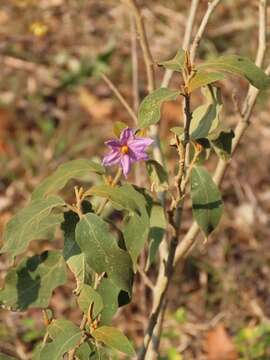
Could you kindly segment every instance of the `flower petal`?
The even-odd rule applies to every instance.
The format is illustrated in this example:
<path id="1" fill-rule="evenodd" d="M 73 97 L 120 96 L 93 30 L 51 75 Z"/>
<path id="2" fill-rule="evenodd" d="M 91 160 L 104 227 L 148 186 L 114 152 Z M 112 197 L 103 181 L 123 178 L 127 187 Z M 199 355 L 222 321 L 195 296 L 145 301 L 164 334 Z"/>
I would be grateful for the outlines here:
<path id="1" fill-rule="evenodd" d="M 121 145 L 126 145 L 129 139 L 134 139 L 134 132 L 133 130 L 129 128 L 126 128 L 122 130 L 120 137 L 120 141 Z"/>
<path id="2" fill-rule="evenodd" d="M 105 166 L 111 166 L 116 164 L 120 162 L 120 160 L 121 156 L 119 151 L 117 150 L 111 150 L 109 154 L 104 157 L 102 163 Z"/>
<path id="3" fill-rule="evenodd" d="M 123 171 L 124 176 L 127 177 L 127 176 L 131 169 L 131 162 L 130 158 L 128 154 L 126 154 L 121 157 L 121 164 Z"/>
<path id="4" fill-rule="evenodd" d="M 105 146 L 106 145 L 113 149 L 117 149 L 121 147 L 120 141 L 117 139 L 112 139 L 114 140 L 109 140 L 105 142 Z"/>
<path id="5" fill-rule="evenodd" d="M 132 151 L 136 153 L 138 151 L 144 151 L 147 147 L 153 143 L 153 140 L 149 138 L 137 138 L 133 139 L 130 139 L 128 142 L 128 146 Z"/>
<path id="6" fill-rule="evenodd" d="M 144 150 L 136 151 L 135 153 L 130 147 L 129 152 L 129 154 L 131 162 L 131 163 L 142 160 L 148 160 L 148 156 L 145 152 Z"/>

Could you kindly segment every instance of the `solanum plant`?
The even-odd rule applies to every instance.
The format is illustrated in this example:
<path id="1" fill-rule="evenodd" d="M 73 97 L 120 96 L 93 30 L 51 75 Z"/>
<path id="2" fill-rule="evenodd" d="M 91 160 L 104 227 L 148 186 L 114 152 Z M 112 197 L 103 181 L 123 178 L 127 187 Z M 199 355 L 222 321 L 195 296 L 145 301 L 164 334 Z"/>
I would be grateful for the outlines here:
<path id="1" fill-rule="evenodd" d="M 268 88 L 270 81 L 266 73 L 248 59 L 237 55 L 227 55 L 196 64 L 188 50 L 180 49 L 174 58 L 159 65 L 178 73 L 179 84 L 177 89 L 165 87 L 158 88 L 144 98 L 139 108 L 137 125 L 132 129 L 122 123 L 117 123 L 114 129 L 116 137 L 105 142 L 110 150 L 99 163 L 86 159 L 76 159 L 63 164 L 37 186 L 27 206 L 16 214 L 6 226 L 1 253 L 7 253 L 13 260 L 13 265 L 7 274 L 4 287 L 0 292 L 1 305 L 13 311 L 25 311 L 32 308 L 43 309 L 46 328 L 44 339 L 35 350 L 33 359 L 48 360 L 67 359 L 110 359 L 106 349 L 112 348 L 126 354 L 127 359 L 137 355 L 132 344 L 122 332 L 112 325 L 112 320 L 119 307 L 126 305 L 132 299 L 132 287 L 138 268 L 138 259 L 142 250 L 146 249 L 148 256 L 146 271 L 159 260 L 160 265 L 154 290 L 154 302 L 142 348 L 138 350 L 138 359 L 152 359 L 151 355 L 146 355 L 150 347 L 160 314 L 164 306 L 168 287 L 174 268 L 180 237 L 182 212 L 185 199 L 191 197 L 193 218 L 207 239 L 219 223 L 223 209 L 222 197 L 216 181 L 205 167 L 211 152 L 225 164 L 230 158 L 233 146 L 234 130 L 227 127 L 222 112 L 222 94 L 216 82 L 221 81 L 229 74 L 243 77 L 254 87 L 260 90 Z M 163 139 L 165 144 L 175 150 L 174 167 L 170 170 L 166 159 L 159 162 L 151 156 L 152 150 L 157 145 L 157 138 L 151 138 L 150 127 L 159 123 L 161 119 L 161 107 L 164 102 L 176 100 L 179 96 L 183 99 L 184 111 L 179 126 L 171 128 L 171 139 Z M 68 269 L 75 277 L 74 291 L 69 295 L 75 297 L 82 314 L 80 326 L 67 319 L 55 319 L 50 309 L 50 302 L 54 289 L 66 283 Z M 27 250 L 31 240 L 53 239 L 56 227 L 61 230 L 64 241 L 62 250 L 48 250 L 28 257 Z M 135 162 L 144 163 L 148 179 L 143 187 L 132 183 L 131 169 Z M 203 104 L 192 110 L 191 99 L 194 91 L 200 89 L 204 97 Z M 70 195 L 62 191 L 72 178 L 80 183 Z M 121 221 L 116 223 L 110 218 L 115 209 L 121 214 Z M 160 246 L 165 246 L 165 258 L 158 251 Z M 94 174 L 90 183 L 86 181 L 89 174 Z"/>

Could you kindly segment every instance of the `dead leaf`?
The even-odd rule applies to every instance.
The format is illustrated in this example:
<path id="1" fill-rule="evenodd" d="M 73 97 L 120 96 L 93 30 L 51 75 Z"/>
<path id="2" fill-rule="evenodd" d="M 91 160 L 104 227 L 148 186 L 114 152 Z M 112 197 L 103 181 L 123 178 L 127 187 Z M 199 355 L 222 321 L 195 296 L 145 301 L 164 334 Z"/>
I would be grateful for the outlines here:
<path id="1" fill-rule="evenodd" d="M 92 94 L 85 88 L 81 88 L 79 91 L 79 101 L 81 105 L 90 115 L 93 119 L 100 120 L 106 120 L 106 116 L 107 117 L 112 114 L 113 108 L 113 104 L 111 100 L 109 99 L 100 99 L 96 97 L 96 96 Z"/>
<path id="2" fill-rule="evenodd" d="M 0 155 L 3 154 L 9 153 L 9 146 L 6 140 L 8 139 L 12 130 L 12 116 L 8 109 L 2 108 L 0 108 Z"/>
<path id="3" fill-rule="evenodd" d="M 221 323 L 212 330 L 208 332 L 206 340 L 205 349 L 208 355 L 208 360 L 238 360 L 238 355 L 234 345 L 231 338 L 228 334 L 225 328 Z"/>

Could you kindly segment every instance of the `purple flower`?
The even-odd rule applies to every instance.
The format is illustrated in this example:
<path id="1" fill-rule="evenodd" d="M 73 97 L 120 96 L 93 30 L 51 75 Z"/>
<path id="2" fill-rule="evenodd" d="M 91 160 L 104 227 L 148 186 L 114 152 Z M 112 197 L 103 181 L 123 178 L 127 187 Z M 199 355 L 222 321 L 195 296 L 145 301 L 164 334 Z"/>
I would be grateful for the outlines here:
<path id="1" fill-rule="evenodd" d="M 111 149 L 109 153 L 104 157 L 103 162 L 103 166 L 110 166 L 118 164 L 122 167 L 124 175 L 126 178 L 131 169 L 131 164 L 138 161 L 143 160 L 148 160 L 148 156 L 145 152 L 146 148 L 153 143 L 153 140 L 149 138 L 137 137 L 136 136 L 133 130 L 129 128 L 125 128 L 121 133 L 119 139 L 109 140 L 104 143 Z"/>

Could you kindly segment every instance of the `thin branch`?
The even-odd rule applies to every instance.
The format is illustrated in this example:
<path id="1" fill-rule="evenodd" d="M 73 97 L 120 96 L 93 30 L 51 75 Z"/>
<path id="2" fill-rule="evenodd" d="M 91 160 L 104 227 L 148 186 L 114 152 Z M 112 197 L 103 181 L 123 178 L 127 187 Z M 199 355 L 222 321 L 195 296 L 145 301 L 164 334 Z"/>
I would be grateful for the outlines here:
<path id="1" fill-rule="evenodd" d="M 155 90 L 155 78 L 154 63 L 147 37 L 143 20 L 139 9 L 137 5 L 135 0 L 123 0 L 129 7 L 134 17 L 139 38 L 140 45 L 142 50 L 144 62 L 146 70 L 147 76 L 147 86 L 149 94 Z M 150 127 L 150 136 L 154 139 L 153 150 L 153 158 L 162 165 L 163 163 L 163 158 L 160 145 L 160 141 L 158 131 L 158 126 L 154 125 Z"/>
<path id="2" fill-rule="evenodd" d="M 139 96 L 139 70 L 137 46 L 136 26 L 135 21 L 132 15 L 130 17 L 130 23 L 131 43 L 131 52 L 132 72 L 132 78 L 133 108 L 134 112 L 137 113 L 139 106 L 140 101 Z"/>
<path id="3" fill-rule="evenodd" d="M 208 4 L 208 8 L 203 18 L 196 35 L 190 49 L 190 55 L 191 63 L 193 63 L 195 59 L 197 49 L 200 43 L 202 37 L 204 33 L 208 23 L 211 15 L 221 0 L 214 0 L 213 2 L 209 2 Z"/>
<path id="4" fill-rule="evenodd" d="M 258 67 L 262 67 L 266 51 L 266 41 L 267 33 L 266 35 L 267 25 L 267 1 L 269 0 L 259 0 L 259 19 L 258 40 L 258 49 L 255 62 Z M 253 86 L 249 86 L 248 92 L 246 98 L 246 99 L 242 108 L 242 113 L 245 114 L 248 110 L 252 94 L 254 90 Z"/>
<path id="5" fill-rule="evenodd" d="M 259 22 L 258 41 L 258 45 L 259 43 L 255 64 L 260 67 L 263 65 L 263 61 L 265 56 L 266 48 L 266 39 L 267 19 L 267 1 L 269 0 L 260 0 L 259 5 L 259 16 L 260 20 Z"/>
<path id="6" fill-rule="evenodd" d="M 116 87 L 111 81 L 105 74 L 101 74 L 102 78 L 113 92 L 130 115 L 132 118 L 135 124 L 137 124 L 137 117 L 133 110 Z"/>
<path id="7" fill-rule="evenodd" d="M 160 251 L 160 264 L 158 276 L 154 289 L 153 304 L 147 329 L 145 333 L 143 346 L 140 350 L 138 357 L 138 360 L 151 359 L 148 352 L 153 353 L 154 347 L 157 351 L 157 343 L 154 338 L 154 331 L 157 335 L 161 332 L 162 320 L 165 310 L 165 304 L 168 287 L 174 271 L 174 260 L 179 237 L 179 233 L 181 224 L 181 217 L 184 199 L 181 192 L 181 185 L 185 175 L 186 161 L 186 157 L 185 155 L 187 146 L 189 142 L 189 132 L 192 115 L 190 107 L 190 95 L 186 94 L 184 97 L 184 114 L 185 118 L 184 133 L 184 139 L 183 144 L 179 144 L 179 156 L 180 162 L 179 171 L 175 178 L 176 186 L 178 191 L 178 195 L 173 207 L 170 212 L 169 220 L 173 231 L 168 249 Z M 157 328 L 155 332 L 156 325 Z"/>
<path id="8" fill-rule="evenodd" d="M 189 47 L 190 42 L 192 33 L 193 25 L 194 25 L 195 17 L 199 3 L 199 0 L 192 0 L 188 17 L 186 24 L 185 32 L 182 47 L 187 50 Z M 173 75 L 173 71 L 168 69 L 166 69 L 162 82 L 161 87 L 168 87 L 169 84 L 172 76 Z"/>
<path id="9" fill-rule="evenodd" d="M 196 14 L 199 3 L 199 0 L 192 0 L 191 7 L 190 5 L 190 10 L 188 18 L 186 25 L 184 37 L 183 44 L 182 46 L 184 50 L 188 50 L 189 45 L 191 40 L 192 32 Z"/>
<path id="10" fill-rule="evenodd" d="M 137 270 L 138 272 L 141 276 L 145 284 L 152 290 L 154 289 L 154 285 L 152 281 L 151 280 L 140 266 L 137 266 Z"/>
<path id="11" fill-rule="evenodd" d="M 134 16 L 136 22 L 137 30 L 141 47 L 143 53 L 144 61 L 146 68 L 148 88 L 148 92 L 152 92 L 155 88 L 155 78 L 154 63 L 150 49 L 149 44 L 147 37 L 143 20 L 139 9 L 137 5 L 135 0 L 122 0 L 126 3 L 127 3 L 131 10 Z"/>

